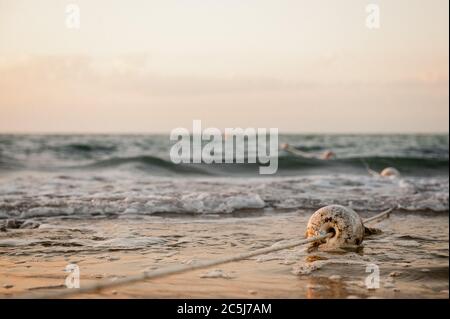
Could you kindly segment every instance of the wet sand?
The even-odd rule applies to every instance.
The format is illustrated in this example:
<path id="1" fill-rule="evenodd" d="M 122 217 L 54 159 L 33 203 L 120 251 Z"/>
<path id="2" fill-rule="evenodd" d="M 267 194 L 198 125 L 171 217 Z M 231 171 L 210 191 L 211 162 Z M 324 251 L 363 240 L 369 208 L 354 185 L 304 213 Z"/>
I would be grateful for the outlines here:
<path id="1" fill-rule="evenodd" d="M 400 212 L 377 224 L 371 225 L 383 230 L 381 234 L 366 238 L 360 250 L 344 252 L 306 251 L 305 247 L 298 247 L 238 262 L 113 288 L 90 294 L 79 294 L 75 298 L 331 298 L 448 298 L 449 233 L 448 214 L 407 214 Z M 0 233 L 0 296 L 4 298 L 36 295 L 41 293 L 65 289 L 66 267 L 70 262 L 79 266 L 81 287 L 99 280 L 111 280 L 170 265 L 193 263 L 197 261 L 227 256 L 269 246 L 277 242 L 303 238 L 307 221 L 311 212 L 265 214 L 248 217 L 154 217 L 142 219 L 45 219 L 37 229 L 8 229 Z M 365 267 L 370 264 L 378 265 L 380 272 L 380 288 L 368 289 L 365 283 L 368 274 Z"/>

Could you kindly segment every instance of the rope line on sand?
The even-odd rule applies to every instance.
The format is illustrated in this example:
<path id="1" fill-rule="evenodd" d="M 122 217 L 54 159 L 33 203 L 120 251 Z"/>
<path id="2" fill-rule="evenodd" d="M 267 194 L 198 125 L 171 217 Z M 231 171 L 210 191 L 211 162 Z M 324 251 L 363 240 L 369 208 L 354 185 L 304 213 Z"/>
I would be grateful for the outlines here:
<path id="1" fill-rule="evenodd" d="M 363 220 L 364 224 L 366 224 L 371 222 L 376 221 L 389 217 L 390 213 L 392 212 L 394 208 L 390 208 L 372 217 Z"/>
<path id="2" fill-rule="evenodd" d="M 170 266 L 160 269 L 148 272 L 143 272 L 139 274 L 112 281 L 102 281 L 76 289 L 69 289 L 61 291 L 38 295 L 25 296 L 24 298 L 35 298 L 46 299 L 61 298 L 79 294 L 92 292 L 108 288 L 120 286 L 148 279 L 152 279 L 206 268 L 213 266 L 229 263 L 246 259 L 256 256 L 290 248 L 322 240 L 332 236 L 332 233 L 323 233 L 323 234 L 310 238 L 287 243 L 282 245 L 277 245 L 264 248 L 249 252 L 207 261 L 199 262 L 193 265 L 180 265 Z"/>
<path id="3" fill-rule="evenodd" d="M 34 298 L 47 299 L 62 298 L 85 293 L 89 293 L 105 289 L 129 284 L 149 279 L 159 278 L 171 275 L 183 273 L 228 263 L 239 261 L 260 255 L 291 248 L 310 243 L 320 241 L 333 236 L 333 233 L 329 232 L 305 239 L 293 241 L 283 244 L 276 243 L 269 247 L 263 248 L 248 252 L 211 260 L 201 262 L 191 265 L 179 265 L 169 266 L 164 268 L 151 271 L 145 271 L 139 274 L 130 276 L 112 281 L 102 281 L 79 288 L 48 293 L 25 295 L 20 298 Z M 387 210 L 363 221 L 365 224 L 388 216 L 392 212 L 393 208 Z"/>

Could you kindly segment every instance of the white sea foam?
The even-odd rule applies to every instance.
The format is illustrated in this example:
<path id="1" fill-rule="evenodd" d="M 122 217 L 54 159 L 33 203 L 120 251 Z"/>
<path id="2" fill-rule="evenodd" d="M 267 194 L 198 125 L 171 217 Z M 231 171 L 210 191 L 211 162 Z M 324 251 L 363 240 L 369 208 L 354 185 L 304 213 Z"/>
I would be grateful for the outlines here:
<path id="1" fill-rule="evenodd" d="M 351 207 L 359 212 L 376 211 L 396 206 L 409 211 L 425 211 L 448 212 L 449 202 L 449 186 L 447 177 L 422 178 L 416 177 L 402 178 L 398 180 L 386 179 L 375 179 L 371 177 L 350 175 L 325 175 L 298 177 L 282 177 L 243 179 L 233 178 L 153 178 L 120 172 L 116 174 L 98 174 L 93 176 L 77 173 L 71 178 L 63 178 L 55 174 L 29 174 L 9 177 L 6 181 L 0 184 L 0 218 L 34 218 L 66 216 L 72 218 L 82 218 L 88 216 L 133 216 L 172 213 L 197 214 L 226 214 L 247 209 L 256 210 L 266 209 L 271 211 L 304 209 L 311 210 L 330 204 L 339 204 Z"/>

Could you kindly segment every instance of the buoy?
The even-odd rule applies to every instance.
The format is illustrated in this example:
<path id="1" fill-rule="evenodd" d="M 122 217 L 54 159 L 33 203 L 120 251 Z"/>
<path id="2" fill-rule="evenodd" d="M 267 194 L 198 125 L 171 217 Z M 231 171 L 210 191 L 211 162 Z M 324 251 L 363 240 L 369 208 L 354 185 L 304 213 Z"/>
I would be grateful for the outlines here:
<path id="1" fill-rule="evenodd" d="M 388 177 L 392 176 L 396 177 L 400 176 L 400 172 L 396 169 L 392 167 L 388 167 L 384 169 L 383 169 L 380 175 L 384 177 Z"/>
<path id="2" fill-rule="evenodd" d="M 334 158 L 337 155 L 332 151 L 328 150 L 324 152 L 323 152 L 321 156 L 322 159 L 327 160 Z"/>
<path id="3" fill-rule="evenodd" d="M 322 233 L 332 233 L 332 236 L 317 244 L 323 247 L 330 248 L 342 248 L 359 246 L 363 240 L 365 229 L 362 219 L 355 211 L 350 208 L 339 205 L 330 205 L 321 208 L 314 213 L 310 218 L 307 226 L 306 237 L 308 238 L 319 235 Z"/>

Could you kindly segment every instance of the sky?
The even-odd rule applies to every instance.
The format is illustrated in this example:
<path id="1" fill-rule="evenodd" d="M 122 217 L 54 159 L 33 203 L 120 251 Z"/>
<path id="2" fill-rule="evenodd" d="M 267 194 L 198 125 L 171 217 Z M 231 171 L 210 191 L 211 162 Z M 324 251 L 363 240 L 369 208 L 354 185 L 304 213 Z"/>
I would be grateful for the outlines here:
<path id="1" fill-rule="evenodd" d="M 200 118 L 204 127 L 232 127 L 277 128 L 284 133 L 448 133 L 449 121 L 449 42 L 449 0 L 349 0 L 343 1 L 327 0 L 82 0 L 0 0 L 0 133 L 165 133 L 177 127 L 192 128 L 192 121 Z M 366 5 L 376 3 L 380 9 L 380 28 L 368 29 Z M 75 4 L 80 10 L 80 28 L 67 28 L 68 4 Z"/>

